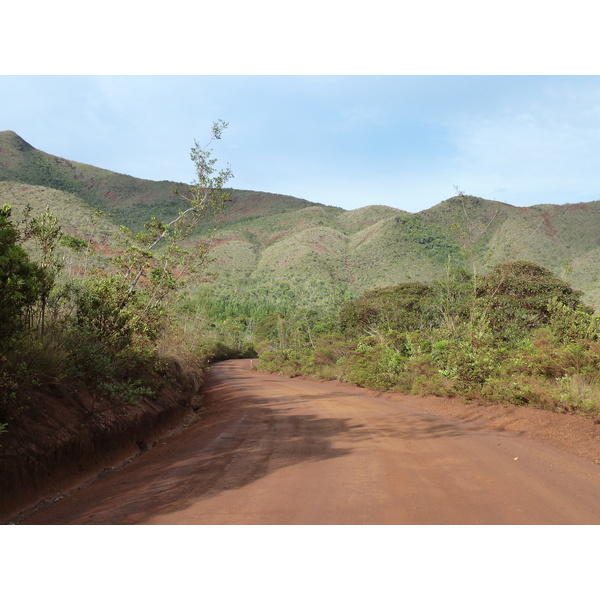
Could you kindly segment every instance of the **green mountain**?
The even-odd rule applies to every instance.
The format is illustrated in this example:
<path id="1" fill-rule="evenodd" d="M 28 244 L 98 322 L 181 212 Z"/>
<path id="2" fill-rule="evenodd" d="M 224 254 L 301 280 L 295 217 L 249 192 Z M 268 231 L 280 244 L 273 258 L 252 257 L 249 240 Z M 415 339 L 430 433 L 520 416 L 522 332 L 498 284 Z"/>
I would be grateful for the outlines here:
<path id="1" fill-rule="evenodd" d="M 433 207 L 414 214 L 386 206 L 370 206 L 350 211 L 284 195 L 231 189 L 231 201 L 215 221 L 198 230 L 194 237 L 201 238 L 216 226 L 211 268 L 217 275 L 210 289 L 219 296 L 260 296 L 262 290 L 285 289 L 306 307 L 331 305 L 372 288 L 408 281 L 430 282 L 444 275 L 448 266 L 461 266 L 484 274 L 496 263 L 521 259 L 537 262 L 585 293 L 584 301 L 595 306 L 600 303 L 600 201 L 569 205 L 541 205 L 524 208 L 465 195 L 450 198 Z M 18 211 L 30 203 L 35 211 L 50 206 L 70 233 L 84 237 L 90 235 L 109 249 L 118 225 L 125 225 L 137 231 L 152 214 L 163 221 L 176 215 L 183 203 L 172 191 L 184 183 L 142 180 L 47 154 L 32 147 L 12 131 L 0 132 L 0 203 L 12 203 Z M 108 214 L 104 219 L 93 216 L 98 210 Z"/>

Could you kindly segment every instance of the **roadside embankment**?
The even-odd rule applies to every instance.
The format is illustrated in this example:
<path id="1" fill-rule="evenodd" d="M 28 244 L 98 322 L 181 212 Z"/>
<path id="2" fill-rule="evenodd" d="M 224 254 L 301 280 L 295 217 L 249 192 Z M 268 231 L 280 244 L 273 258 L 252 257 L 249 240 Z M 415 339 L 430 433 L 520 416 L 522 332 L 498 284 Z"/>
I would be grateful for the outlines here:
<path id="1" fill-rule="evenodd" d="M 7 431 L 0 438 L 0 523 L 9 523 L 19 514 L 31 510 L 42 501 L 50 503 L 61 497 L 65 490 L 73 489 L 142 453 L 192 420 L 201 406 L 201 395 L 196 385 L 191 389 L 184 386 L 165 388 L 150 399 L 141 398 L 133 405 L 94 396 L 86 389 L 70 389 L 60 386 L 54 386 L 32 396 L 27 402 L 27 408 L 8 424 Z"/>

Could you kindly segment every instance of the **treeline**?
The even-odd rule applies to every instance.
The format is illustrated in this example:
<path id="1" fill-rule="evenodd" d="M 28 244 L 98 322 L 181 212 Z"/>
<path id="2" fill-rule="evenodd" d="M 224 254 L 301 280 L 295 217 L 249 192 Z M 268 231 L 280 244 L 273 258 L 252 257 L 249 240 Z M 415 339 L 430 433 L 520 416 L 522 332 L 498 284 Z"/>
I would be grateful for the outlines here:
<path id="1" fill-rule="evenodd" d="M 317 314 L 286 315 L 280 312 L 265 317 L 253 330 L 259 356 L 258 368 L 291 376 L 309 375 L 327 379 L 336 379 L 372 389 L 460 397 L 465 399 L 536 406 L 556 410 L 598 414 L 600 410 L 600 319 L 592 309 L 581 302 L 582 293 L 574 290 L 550 271 L 532 262 L 518 261 L 497 265 L 487 276 L 479 277 L 462 270 L 448 270 L 445 277 L 430 285 L 414 282 L 369 291 L 358 298 L 344 303 L 336 315 L 322 318 Z"/>

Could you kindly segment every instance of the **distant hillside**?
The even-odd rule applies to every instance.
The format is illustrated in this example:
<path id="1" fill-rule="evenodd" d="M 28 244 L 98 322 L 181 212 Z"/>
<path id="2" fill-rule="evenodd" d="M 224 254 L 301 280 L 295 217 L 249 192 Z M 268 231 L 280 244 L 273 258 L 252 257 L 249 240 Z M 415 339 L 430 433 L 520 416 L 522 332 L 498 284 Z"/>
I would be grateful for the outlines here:
<path id="1" fill-rule="evenodd" d="M 184 202 L 173 191 L 178 188 L 185 190 L 187 184 L 167 181 L 151 181 L 117 173 L 51 155 L 34 148 L 12 131 L 2 131 L 0 135 L 0 180 L 30 184 L 67 192 L 80 198 L 94 210 L 108 213 L 115 222 L 139 231 L 150 215 L 154 215 L 159 219 L 165 220 L 175 215 L 184 206 Z M 224 215 L 225 220 L 250 219 L 267 214 L 274 214 L 313 205 L 305 200 L 275 194 L 235 191 Z"/>
<path id="2" fill-rule="evenodd" d="M 306 297 L 334 295 L 340 287 L 356 294 L 375 287 L 391 285 L 406 281 L 430 282 L 443 276 L 449 264 L 471 269 L 472 264 L 465 251 L 471 255 L 478 273 L 484 273 L 497 263 L 521 259 L 534 261 L 546 267 L 585 293 L 584 301 L 594 305 L 600 304 L 600 202 L 560 206 L 543 205 L 525 209 L 479 198 L 464 196 L 449 199 L 429 209 L 413 214 L 386 207 L 371 207 L 350 211 L 328 207 L 311 207 L 280 216 L 264 217 L 251 224 L 225 223 L 217 231 L 218 245 L 213 252 L 216 262 L 216 270 L 235 280 L 240 275 L 257 286 L 260 281 L 283 281 L 305 291 Z M 243 273 L 236 271 L 244 265 Z"/>
<path id="3" fill-rule="evenodd" d="M 430 282 L 444 275 L 448 265 L 470 267 L 473 260 L 479 273 L 499 262 L 522 259 L 538 262 L 585 293 L 584 302 L 600 305 L 600 201 L 566 206 L 544 205 L 522 208 L 480 198 L 460 195 L 446 200 L 429 209 L 414 214 L 386 206 L 370 206 L 350 211 L 284 195 L 231 189 L 232 200 L 218 218 L 212 268 L 217 275 L 213 288 L 216 294 L 246 293 L 282 282 L 308 305 L 326 305 L 375 287 L 410 281 Z M 164 220 L 176 215 L 183 203 L 172 191 L 182 183 L 144 180 L 49 155 L 32 147 L 12 131 L 0 132 L 0 203 L 8 202 L 20 208 L 28 203 L 41 210 L 49 204 L 69 230 L 83 232 L 95 211 L 102 210 L 111 216 L 104 226 L 103 240 L 109 244 L 114 225 L 124 224 L 137 231 L 151 215 Z M 196 237 L 204 237 L 214 222 L 197 232 Z"/>

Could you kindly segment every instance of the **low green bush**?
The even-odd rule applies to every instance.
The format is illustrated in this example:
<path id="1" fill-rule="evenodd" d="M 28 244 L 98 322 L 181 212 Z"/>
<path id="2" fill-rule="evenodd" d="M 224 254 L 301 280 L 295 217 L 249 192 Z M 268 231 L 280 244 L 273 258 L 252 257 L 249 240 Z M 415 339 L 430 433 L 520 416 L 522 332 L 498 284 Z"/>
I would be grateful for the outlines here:
<path id="1" fill-rule="evenodd" d="M 268 339 L 258 346 L 258 367 L 284 374 L 311 374 L 318 377 L 334 378 L 372 389 L 460 397 L 466 400 L 507 403 L 591 414 L 600 414 L 600 317 L 579 301 L 580 294 L 546 270 L 532 263 L 522 261 L 499 266 L 476 287 L 473 280 L 462 278 L 455 284 L 451 279 L 430 287 L 413 285 L 375 290 L 341 307 L 338 330 L 330 329 L 325 333 L 302 338 L 285 328 L 294 316 L 274 315 L 263 322 L 270 326 Z M 437 318 L 431 303 L 440 305 Z M 470 299 L 467 286 L 472 283 Z M 392 321 L 400 328 L 390 328 Z"/>

